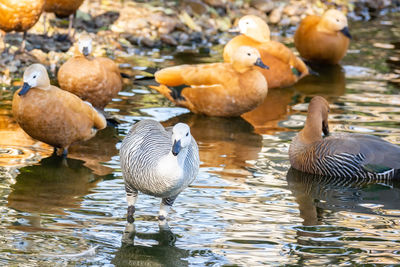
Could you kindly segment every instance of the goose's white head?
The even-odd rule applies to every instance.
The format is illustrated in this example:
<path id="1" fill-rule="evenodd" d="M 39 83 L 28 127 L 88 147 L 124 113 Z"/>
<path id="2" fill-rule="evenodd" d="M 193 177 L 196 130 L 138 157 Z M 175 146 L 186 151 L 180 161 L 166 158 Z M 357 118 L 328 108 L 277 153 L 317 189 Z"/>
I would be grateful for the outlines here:
<path id="1" fill-rule="evenodd" d="M 178 123 L 173 127 L 172 132 L 172 142 L 173 144 L 172 149 L 172 153 L 175 157 L 179 154 L 182 149 L 186 148 L 191 144 L 192 138 L 190 131 L 190 127 L 187 124 L 183 123 Z"/>
<path id="2" fill-rule="evenodd" d="M 23 95 L 24 95 L 28 92 L 30 88 L 36 87 L 45 90 L 49 88 L 50 86 L 50 81 L 47 72 L 46 68 L 41 64 L 32 64 L 24 71 L 23 78 L 24 83 L 22 88 L 19 92 L 18 95 L 22 96 Z"/>

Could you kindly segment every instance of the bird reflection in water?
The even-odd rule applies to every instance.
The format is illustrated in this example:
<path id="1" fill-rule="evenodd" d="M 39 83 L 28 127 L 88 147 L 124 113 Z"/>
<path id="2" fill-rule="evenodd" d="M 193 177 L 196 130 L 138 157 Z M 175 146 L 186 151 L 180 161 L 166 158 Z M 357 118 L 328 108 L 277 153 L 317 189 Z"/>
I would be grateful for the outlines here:
<path id="1" fill-rule="evenodd" d="M 117 129 L 113 127 L 108 127 L 98 132 L 97 132 L 96 136 L 87 141 L 74 144 L 69 148 L 69 153 L 68 157 L 71 158 L 81 160 L 85 162 L 84 165 L 89 168 L 93 170 L 95 174 L 100 175 L 107 175 L 112 173 L 113 169 L 102 164 L 109 161 L 110 161 L 112 157 L 118 155 L 118 151 L 116 145 L 119 140 L 117 136 Z"/>
<path id="2" fill-rule="evenodd" d="M 168 223 L 159 223 L 159 231 L 155 233 L 142 233 L 136 232 L 135 224 L 127 223 L 122 238 L 122 246 L 116 253 L 112 261 L 115 266 L 188 266 L 189 264 L 186 259 L 190 256 L 190 251 L 188 250 L 181 249 L 175 246 L 176 236 L 170 229 Z M 135 238 L 143 240 L 152 240 L 157 242 L 157 244 L 151 245 L 135 245 Z"/>
<path id="3" fill-rule="evenodd" d="M 304 221 L 302 225 L 306 226 L 322 224 L 324 211 L 329 210 L 334 212 L 343 211 L 347 211 L 365 214 L 379 214 L 379 211 L 369 208 L 365 204 L 378 204 L 387 210 L 399 210 L 398 204 L 400 200 L 400 181 L 369 181 L 365 179 L 335 178 L 316 175 L 301 172 L 294 169 L 290 168 L 287 174 L 287 178 L 288 188 L 291 190 L 294 197 L 299 206 L 300 216 Z"/>
<path id="4" fill-rule="evenodd" d="M 84 161 L 67 158 L 66 159 L 56 156 L 53 156 L 43 159 L 36 165 L 24 167 L 19 170 L 19 174 L 16 178 L 16 183 L 11 186 L 11 192 L 8 197 L 8 201 L 7 206 L 20 212 L 31 212 L 33 216 L 26 217 L 30 220 L 30 226 L 22 225 L 13 225 L 21 230 L 33 230 L 39 228 L 42 230 L 52 230 L 41 226 L 40 214 L 55 214 L 59 215 L 66 214 L 65 209 L 79 208 L 83 196 L 87 195 L 90 189 L 96 186 L 97 182 L 103 177 L 94 174 L 92 170 L 84 166 Z"/>
<path id="5" fill-rule="evenodd" d="M 307 63 L 311 68 L 319 74 L 315 75 L 309 75 L 305 77 L 298 82 L 293 86 L 297 92 L 309 96 L 313 96 L 317 95 L 322 96 L 329 100 L 332 100 L 344 94 L 346 90 L 345 73 L 344 69 L 339 65 L 325 65 L 311 64 Z"/>
<path id="6" fill-rule="evenodd" d="M 280 121 L 285 119 L 290 111 L 289 105 L 291 103 L 294 92 L 293 88 L 281 88 L 277 89 L 273 89 L 269 90 L 268 95 L 262 104 L 253 110 L 242 115 L 242 118 L 251 124 L 254 128 L 256 133 L 261 134 L 274 134 L 278 131 L 287 131 L 288 129 L 284 127 L 280 127 L 279 124 Z"/>
<path id="7" fill-rule="evenodd" d="M 210 117 L 188 113 L 178 116 L 162 123 L 165 126 L 170 126 L 179 122 L 183 122 L 189 125 L 191 129 L 191 133 L 198 143 L 201 162 L 201 167 L 212 168 L 209 172 L 219 175 L 226 179 L 246 178 L 251 173 L 244 168 L 251 166 L 245 161 L 250 160 L 256 160 L 261 149 L 262 145 L 262 136 L 258 134 L 254 133 L 254 127 L 246 121 L 240 117 L 234 118 Z"/>

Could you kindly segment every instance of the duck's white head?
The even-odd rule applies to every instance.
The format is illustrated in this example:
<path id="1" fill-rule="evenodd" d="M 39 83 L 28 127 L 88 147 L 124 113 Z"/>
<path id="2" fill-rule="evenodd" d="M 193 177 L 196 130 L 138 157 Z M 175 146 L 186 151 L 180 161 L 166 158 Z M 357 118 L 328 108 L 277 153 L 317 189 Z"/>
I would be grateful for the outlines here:
<path id="1" fill-rule="evenodd" d="M 346 17 L 341 11 L 334 9 L 329 9 L 322 15 L 321 20 L 318 26 L 320 30 L 330 32 L 340 32 L 344 34 L 347 37 L 351 39 L 352 37 L 349 31 L 348 26 L 348 22 Z"/>
<path id="2" fill-rule="evenodd" d="M 190 127 L 187 124 L 183 123 L 178 123 L 173 127 L 172 132 L 172 142 L 173 144 L 172 149 L 172 153 L 175 157 L 179 154 L 182 149 L 187 148 L 191 144 L 192 138 L 190 131 Z"/>
<path id="3" fill-rule="evenodd" d="M 253 15 L 246 15 L 239 20 L 238 25 L 238 26 L 240 33 L 245 35 L 249 37 L 254 40 L 262 43 L 270 41 L 270 30 L 268 24 L 261 19 L 260 17 Z"/>
<path id="4" fill-rule="evenodd" d="M 255 66 L 257 66 L 265 69 L 269 69 L 269 67 L 262 62 L 261 57 L 259 51 L 255 48 L 248 46 L 240 46 L 235 52 L 233 55 L 232 60 L 232 64 L 235 70 L 242 73 L 251 69 Z"/>
<path id="5" fill-rule="evenodd" d="M 88 36 L 81 36 L 78 40 L 78 48 L 79 52 L 85 56 L 85 57 L 91 54 L 92 50 L 92 39 Z"/>
<path id="6" fill-rule="evenodd" d="M 50 81 L 47 72 L 46 68 L 41 64 L 31 64 L 25 71 L 23 75 L 23 79 L 24 83 L 22 88 L 18 94 L 19 95 L 25 95 L 29 90 L 29 89 L 34 87 L 39 88 L 45 90 L 49 89 L 50 85 Z"/>

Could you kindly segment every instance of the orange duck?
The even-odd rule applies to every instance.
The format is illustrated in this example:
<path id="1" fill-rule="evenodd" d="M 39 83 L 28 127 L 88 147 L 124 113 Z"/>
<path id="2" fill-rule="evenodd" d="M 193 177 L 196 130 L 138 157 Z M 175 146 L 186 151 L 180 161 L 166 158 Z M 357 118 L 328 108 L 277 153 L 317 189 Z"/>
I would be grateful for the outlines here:
<path id="1" fill-rule="evenodd" d="M 254 48 L 247 46 L 242 46 L 237 49 L 232 58 L 232 63 L 221 63 L 190 65 L 183 65 L 166 68 L 156 72 L 155 77 L 156 81 L 162 85 L 150 87 L 158 91 L 177 105 L 190 109 L 194 113 L 199 113 L 211 116 L 222 116 L 226 117 L 239 116 L 243 113 L 253 109 L 262 103 L 268 92 L 268 86 L 264 77 L 260 72 L 260 68 L 268 68 L 261 60 L 259 52 Z M 166 86 L 175 87 L 170 89 Z"/>
<path id="2" fill-rule="evenodd" d="M 268 25 L 259 17 L 252 15 L 246 15 L 239 20 L 238 27 L 241 35 L 237 36 L 228 42 L 224 48 L 223 57 L 225 62 L 231 62 L 233 55 L 238 47 L 244 45 L 253 47 L 258 49 L 263 62 L 270 67 L 270 70 L 260 70 L 267 80 L 269 88 L 286 87 L 293 84 L 303 77 L 309 74 L 308 68 L 302 60 L 294 55 L 292 51 L 284 45 L 276 41 L 270 40 L 270 31 Z"/>
<path id="3" fill-rule="evenodd" d="M 59 84 L 61 88 L 78 96 L 83 100 L 90 102 L 95 108 L 102 109 L 115 97 L 122 88 L 122 80 L 118 66 L 110 59 L 102 57 L 97 57 L 97 58 L 90 56 L 92 49 L 92 38 L 83 35 L 79 40 L 75 46 L 75 55 L 62 65 L 59 70 L 57 75 Z"/>
<path id="4" fill-rule="evenodd" d="M 87 140 L 94 136 L 97 131 L 106 127 L 106 120 L 100 113 L 93 108 L 91 104 L 83 101 L 73 94 L 51 85 L 49 79 L 47 72 L 44 66 L 40 64 L 33 64 L 26 69 L 23 76 L 24 86 L 14 94 L 12 105 L 13 114 L 16 120 L 23 130 L 33 138 L 53 146 L 55 149 L 59 148 L 63 150 L 63 155 L 66 156 L 68 147 L 73 143 L 79 141 Z"/>
<path id="5" fill-rule="evenodd" d="M 21 50 L 24 50 L 25 44 L 26 31 L 30 29 L 39 19 L 44 7 L 45 0 L 0 0 L 0 29 L 6 32 L 16 31 L 24 33 L 23 40 L 24 40 L 21 46 Z"/>
<path id="6" fill-rule="evenodd" d="M 77 11 L 83 2 L 85 0 L 46 0 L 46 2 L 44 8 L 45 12 L 54 13 L 58 17 L 64 18 L 69 16 L 68 36 L 70 36 L 70 33 L 74 19 L 76 11 Z"/>
<path id="7" fill-rule="evenodd" d="M 351 37 L 348 27 L 348 24 L 346 16 L 338 10 L 330 9 L 323 14 L 322 17 L 316 15 L 308 16 L 302 20 L 294 36 L 295 45 L 301 56 L 306 60 L 331 64 L 337 64 L 345 55 L 347 51 Z"/>

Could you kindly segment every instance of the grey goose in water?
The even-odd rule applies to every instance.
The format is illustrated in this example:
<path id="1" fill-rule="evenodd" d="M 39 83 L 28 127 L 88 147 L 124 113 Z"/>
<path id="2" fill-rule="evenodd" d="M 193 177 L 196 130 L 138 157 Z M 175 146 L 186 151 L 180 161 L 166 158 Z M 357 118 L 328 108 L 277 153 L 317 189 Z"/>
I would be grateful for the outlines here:
<path id="1" fill-rule="evenodd" d="M 167 216 L 170 208 L 179 194 L 194 181 L 198 173 L 200 160 L 199 157 L 198 147 L 195 140 L 191 135 L 189 125 L 182 123 L 178 123 L 174 127 L 165 129 L 159 122 L 152 120 L 142 120 L 134 125 L 122 142 L 120 153 L 121 166 L 125 183 L 125 187 L 128 205 L 128 212 L 127 219 L 129 223 L 134 221 L 133 215 L 135 211 L 135 205 L 139 191 L 145 194 L 157 197 L 162 198 L 159 214 L 159 219 L 164 220 Z"/>
<path id="2" fill-rule="evenodd" d="M 303 172 L 334 177 L 343 177 L 362 178 L 372 180 L 386 180 L 394 178 L 400 178 L 400 147 L 372 135 L 349 133 L 337 133 L 329 135 L 328 117 L 329 105 L 327 101 L 322 97 L 316 95 L 310 102 L 308 109 L 308 113 L 304 128 L 294 137 L 289 149 L 289 157 L 292 167 Z M 321 137 L 324 132 L 325 138 Z"/>

